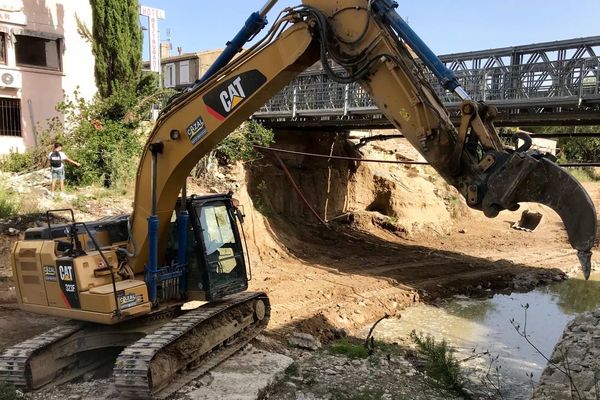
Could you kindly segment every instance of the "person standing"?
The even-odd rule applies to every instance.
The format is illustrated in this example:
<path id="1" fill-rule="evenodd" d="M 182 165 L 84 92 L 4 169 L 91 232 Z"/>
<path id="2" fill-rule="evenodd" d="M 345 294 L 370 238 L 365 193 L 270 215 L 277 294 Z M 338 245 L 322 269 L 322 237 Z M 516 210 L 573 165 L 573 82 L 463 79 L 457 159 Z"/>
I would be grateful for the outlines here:
<path id="1" fill-rule="evenodd" d="M 68 162 L 78 167 L 81 165 L 79 163 L 68 158 L 66 154 L 62 151 L 62 147 L 61 143 L 56 142 L 53 147 L 53 150 L 48 156 L 50 163 L 52 177 L 51 184 L 51 194 L 53 197 L 55 192 L 56 186 L 56 180 L 60 181 L 60 188 L 61 192 L 64 192 L 65 166 L 65 162 Z"/>

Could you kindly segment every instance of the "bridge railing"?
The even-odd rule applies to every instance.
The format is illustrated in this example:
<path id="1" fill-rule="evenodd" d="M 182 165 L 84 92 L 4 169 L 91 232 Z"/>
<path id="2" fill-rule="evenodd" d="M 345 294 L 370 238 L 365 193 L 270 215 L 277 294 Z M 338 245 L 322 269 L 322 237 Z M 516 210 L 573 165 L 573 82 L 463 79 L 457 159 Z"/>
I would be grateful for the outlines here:
<path id="1" fill-rule="evenodd" d="M 455 71 L 464 88 L 475 100 L 491 102 L 501 107 L 534 107 L 552 104 L 558 106 L 575 105 L 589 98 L 600 102 L 600 57 L 575 60 L 553 61 L 479 69 Z M 278 117 L 294 118 L 298 115 L 343 115 L 374 112 L 378 109 L 371 97 L 357 84 L 340 84 L 330 80 L 323 71 L 311 72 L 300 75 L 255 114 L 261 118 Z M 443 90 L 431 74 L 428 79 L 442 101 L 450 108 L 456 107 L 458 99 L 454 95 Z"/>

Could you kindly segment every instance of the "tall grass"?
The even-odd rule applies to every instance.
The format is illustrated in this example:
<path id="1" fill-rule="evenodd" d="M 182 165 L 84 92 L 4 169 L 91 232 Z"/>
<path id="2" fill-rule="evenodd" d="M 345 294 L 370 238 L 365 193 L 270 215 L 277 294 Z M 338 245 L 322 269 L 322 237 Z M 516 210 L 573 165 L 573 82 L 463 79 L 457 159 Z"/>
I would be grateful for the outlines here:
<path id="1" fill-rule="evenodd" d="M 425 369 L 428 376 L 434 379 L 440 386 L 457 394 L 465 398 L 471 398 L 464 390 L 464 377 L 459 363 L 454 356 L 454 350 L 449 346 L 445 340 L 438 342 L 431 336 L 424 336 L 412 330 L 410 337 L 415 344 L 419 352 L 425 359 Z"/>
<path id="2" fill-rule="evenodd" d="M 13 193 L 8 189 L 4 185 L 0 184 L 0 218 L 5 218 L 10 217 L 17 214 L 18 210 L 18 202 Z"/>

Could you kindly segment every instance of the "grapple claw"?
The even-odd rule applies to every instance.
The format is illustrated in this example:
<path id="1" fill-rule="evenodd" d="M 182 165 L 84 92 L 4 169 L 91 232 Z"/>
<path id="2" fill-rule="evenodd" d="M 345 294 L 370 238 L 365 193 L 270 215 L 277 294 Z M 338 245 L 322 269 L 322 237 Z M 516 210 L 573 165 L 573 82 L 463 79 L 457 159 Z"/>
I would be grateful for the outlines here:
<path id="1" fill-rule="evenodd" d="M 597 225 L 596 211 L 593 202 L 585 189 L 575 178 L 555 163 L 545 158 L 537 158 L 525 153 L 515 152 L 503 160 L 490 174 L 487 181 L 487 190 L 482 201 L 482 208 L 486 215 L 492 215 L 499 210 L 510 209 L 519 203 L 528 202 L 543 204 L 555 210 L 561 218 L 565 226 L 570 243 L 577 251 L 584 275 L 588 279 L 591 272 L 591 250 L 596 239 Z"/>
<path id="2" fill-rule="evenodd" d="M 578 251 L 578 256 L 582 269 L 582 270 L 585 280 L 589 280 L 590 276 L 591 276 L 592 264 L 591 260 L 592 254 L 592 252 L 588 251 Z"/>

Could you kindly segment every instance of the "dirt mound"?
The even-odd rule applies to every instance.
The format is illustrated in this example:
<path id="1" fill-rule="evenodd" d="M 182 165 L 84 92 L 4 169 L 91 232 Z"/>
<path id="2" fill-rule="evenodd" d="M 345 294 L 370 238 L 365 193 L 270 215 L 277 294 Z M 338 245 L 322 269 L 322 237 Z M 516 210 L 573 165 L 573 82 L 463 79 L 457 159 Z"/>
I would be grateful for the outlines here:
<path id="1" fill-rule="evenodd" d="M 447 231 L 447 227 L 456 216 L 463 213 L 466 206 L 460 201 L 458 192 L 450 187 L 430 167 L 392 164 L 382 164 L 323 159 L 300 155 L 281 154 L 280 156 L 309 203 L 324 220 L 332 220 L 355 213 L 355 226 L 368 231 L 382 227 L 408 237 L 420 233 L 431 231 L 438 233 Z M 265 158 L 249 168 L 247 176 L 251 193 L 255 206 L 260 210 L 298 219 L 314 218 L 297 194 L 272 155 L 266 154 Z M 275 147 L 308 153 L 387 160 L 407 159 L 399 152 L 407 145 L 403 139 L 392 140 L 374 145 L 370 144 L 362 148 L 359 154 L 353 143 L 336 135 L 321 135 L 310 141 L 303 137 L 288 135 L 276 138 Z"/>
<path id="2" fill-rule="evenodd" d="M 279 154 L 307 201 L 322 218 L 333 223 L 345 223 L 356 229 L 387 239 L 390 234 L 404 238 L 413 238 L 417 236 L 448 234 L 453 228 L 453 220 L 469 211 L 457 191 L 443 181 L 432 168 L 426 166 L 368 163 L 311 157 L 302 155 Z M 288 256 L 290 247 L 302 248 L 304 224 L 319 224 L 289 181 L 274 155 L 268 152 L 260 159 L 245 165 L 218 166 L 218 162 L 205 162 L 206 173 L 190 184 L 189 192 L 200 194 L 233 191 L 240 202 L 249 222 L 247 226 L 248 243 L 254 256 L 269 261 Z M 276 136 L 274 148 L 309 153 L 384 160 L 416 160 L 419 156 L 404 138 L 369 144 L 358 151 L 354 143 L 341 135 L 329 134 L 308 137 L 288 134 Z"/>

